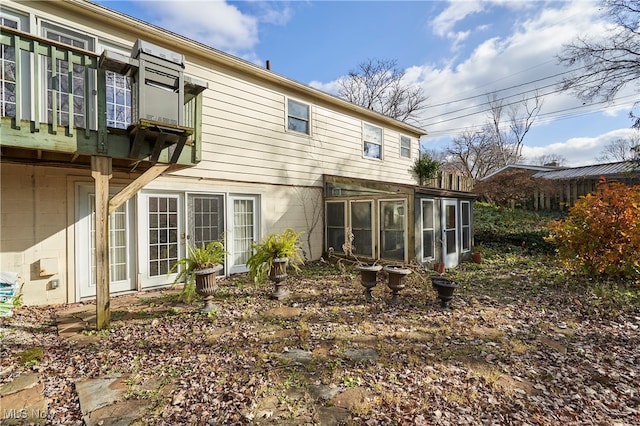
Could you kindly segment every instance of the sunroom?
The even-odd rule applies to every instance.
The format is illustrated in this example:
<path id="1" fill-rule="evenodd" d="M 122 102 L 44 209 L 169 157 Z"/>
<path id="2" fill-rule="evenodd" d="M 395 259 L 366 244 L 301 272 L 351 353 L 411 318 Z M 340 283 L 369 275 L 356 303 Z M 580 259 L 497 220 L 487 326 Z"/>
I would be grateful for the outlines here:
<path id="1" fill-rule="evenodd" d="M 447 268 L 454 267 L 470 257 L 473 245 L 473 205 L 476 195 L 468 192 L 454 191 L 352 178 L 324 175 L 325 195 L 325 251 L 332 251 L 339 255 L 345 255 L 345 244 L 353 234 L 351 244 L 352 254 L 359 259 L 376 259 L 389 263 L 408 263 L 415 262 L 430 267 L 436 262 L 443 262 Z"/>

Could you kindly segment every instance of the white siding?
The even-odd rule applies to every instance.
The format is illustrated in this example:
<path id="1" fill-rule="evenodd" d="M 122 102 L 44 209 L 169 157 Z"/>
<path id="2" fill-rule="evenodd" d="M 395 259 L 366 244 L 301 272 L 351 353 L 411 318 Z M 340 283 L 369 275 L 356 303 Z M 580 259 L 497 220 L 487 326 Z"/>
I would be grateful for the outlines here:
<path id="1" fill-rule="evenodd" d="M 67 27 L 96 38 L 96 45 L 120 45 L 125 52 L 139 38 L 181 53 L 180 43 L 193 51 L 193 57 L 187 56 L 185 73 L 208 82 L 209 88 L 203 94 L 202 139 L 202 160 L 198 165 L 158 179 L 143 190 L 256 195 L 260 197 L 260 235 L 277 232 L 289 227 L 305 232 L 302 241 L 306 255 L 316 260 L 321 255 L 323 234 L 322 178 L 325 174 L 409 184 L 416 183 L 408 171 L 417 153 L 418 135 L 370 114 L 353 111 L 350 105 L 338 103 L 298 84 L 256 69 L 247 69 L 248 64 L 234 68 L 237 59 L 221 59 L 221 55 L 198 56 L 195 48 L 184 40 L 176 44 L 156 28 L 139 24 L 122 26 L 115 22 L 116 15 L 101 19 L 91 4 L 77 5 L 59 2 L 22 2 L 8 1 L 6 5 L 30 14 L 32 32 L 39 34 L 43 20 Z M 93 183 L 89 170 L 17 165 L 3 162 L 1 168 L 0 269 L 19 273 L 25 283 L 24 302 L 30 304 L 75 302 L 77 298 L 75 239 L 76 217 L 76 182 Z M 311 121 L 310 135 L 286 131 L 286 106 L 288 97 L 310 105 Z M 363 158 L 362 121 L 383 127 L 383 161 Z M 54 276 L 40 277 L 36 270 L 39 259 L 58 258 L 58 269 Z M 399 154 L 400 134 L 412 137 L 412 159 L 401 158 Z M 136 177 L 114 173 L 111 183 L 126 183 Z M 60 286 L 54 290 L 49 284 L 52 279 L 60 279 Z M 315 219 L 315 229 L 309 233 Z M 312 243 L 307 246 L 308 235 Z"/>

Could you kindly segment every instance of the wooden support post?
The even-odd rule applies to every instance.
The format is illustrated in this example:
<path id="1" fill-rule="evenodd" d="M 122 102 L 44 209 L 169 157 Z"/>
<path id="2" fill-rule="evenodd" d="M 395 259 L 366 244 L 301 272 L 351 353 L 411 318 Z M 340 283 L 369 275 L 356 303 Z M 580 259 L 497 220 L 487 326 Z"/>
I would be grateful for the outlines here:
<path id="1" fill-rule="evenodd" d="M 92 176 L 95 181 L 95 252 L 96 274 L 96 326 L 98 330 L 106 329 L 110 323 L 110 298 L 109 255 L 109 182 L 112 172 L 112 160 L 110 157 L 96 156 L 92 156 L 91 160 L 92 170 Z"/>

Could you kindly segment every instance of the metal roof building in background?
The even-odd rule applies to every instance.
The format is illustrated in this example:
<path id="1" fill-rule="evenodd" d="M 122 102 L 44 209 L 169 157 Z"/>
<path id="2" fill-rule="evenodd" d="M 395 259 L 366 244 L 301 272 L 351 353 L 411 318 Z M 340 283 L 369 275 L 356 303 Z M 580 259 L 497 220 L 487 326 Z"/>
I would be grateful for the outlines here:
<path id="1" fill-rule="evenodd" d="M 566 179 L 589 179 L 603 177 L 609 179 L 627 177 L 634 172 L 640 174 L 640 168 L 632 162 L 628 161 L 610 163 L 568 168 L 564 168 L 552 170 L 540 171 L 534 174 L 533 177 L 538 178 L 561 180 Z"/>

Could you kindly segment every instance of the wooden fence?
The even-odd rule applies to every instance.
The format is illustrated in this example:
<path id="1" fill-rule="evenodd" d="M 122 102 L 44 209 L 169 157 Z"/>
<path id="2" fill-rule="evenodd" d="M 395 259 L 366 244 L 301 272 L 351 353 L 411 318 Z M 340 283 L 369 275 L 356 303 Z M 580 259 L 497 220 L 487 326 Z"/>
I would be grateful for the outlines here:
<path id="1" fill-rule="evenodd" d="M 446 171 L 440 171 L 437 177 L 432 179 L 426 179 L 423 186 L 440 189 L 447 190 L 470 192 L 472 191 L 474 184 L 473 179 L 454 173 L 444 172 Z"/>

